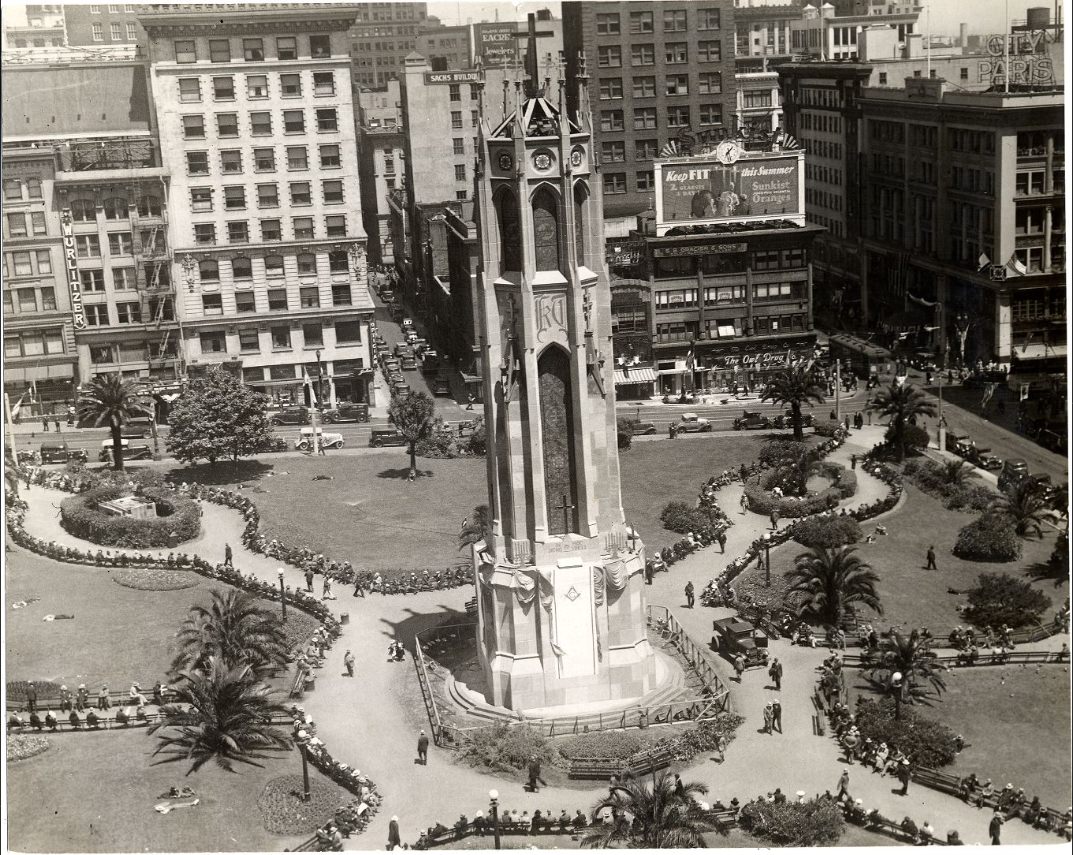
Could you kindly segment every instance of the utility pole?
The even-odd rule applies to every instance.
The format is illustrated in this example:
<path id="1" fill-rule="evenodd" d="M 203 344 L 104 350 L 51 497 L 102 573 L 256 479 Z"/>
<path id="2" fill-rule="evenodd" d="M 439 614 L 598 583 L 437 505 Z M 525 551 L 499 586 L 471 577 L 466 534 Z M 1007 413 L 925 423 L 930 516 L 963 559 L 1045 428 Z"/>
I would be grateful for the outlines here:
<path id="1" fill-rule="evenodd" d="M 841 389 L 841 384 L 840 359 L 836 359 L 835 374 L 835 415 L 837 421 L 841 419 L 840 399 Z"/>

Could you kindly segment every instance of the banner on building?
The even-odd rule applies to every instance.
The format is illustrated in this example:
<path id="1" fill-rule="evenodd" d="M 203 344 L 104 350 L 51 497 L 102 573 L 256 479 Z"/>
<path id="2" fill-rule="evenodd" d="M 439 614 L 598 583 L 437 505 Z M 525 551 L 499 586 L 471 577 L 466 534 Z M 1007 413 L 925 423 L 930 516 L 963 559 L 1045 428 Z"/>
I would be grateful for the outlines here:
<path id="1" fill-rule="evenodd" d="M 79 331 L 86 329 L 88 324 L 82 298 L 81 283 L 77 263 L 77 254 L 71 210 L 65 207 L 61 212 L 61 218 L 62 240 L 71 306 L 74 330 Z"/>
<path id="2" fill-rule="evenodd" d="M 719 150 L 713 157 L 700 157 L 655 163 L 656 177 L 656 224 L 717 222 L 742 218 L 761 218 L 802 216 L 802 159 L 800 154 L 753 156 L 741 155 L 720 158 Z"/>
<path id="3" fill-rule="evenodd" d="M 475 25 L 477 31 L 476 40 L 478 53 L 485 67 L 513 67 L 519 60 L 519 42 L 517 25 L 512 23 L 487 23 Z"/>

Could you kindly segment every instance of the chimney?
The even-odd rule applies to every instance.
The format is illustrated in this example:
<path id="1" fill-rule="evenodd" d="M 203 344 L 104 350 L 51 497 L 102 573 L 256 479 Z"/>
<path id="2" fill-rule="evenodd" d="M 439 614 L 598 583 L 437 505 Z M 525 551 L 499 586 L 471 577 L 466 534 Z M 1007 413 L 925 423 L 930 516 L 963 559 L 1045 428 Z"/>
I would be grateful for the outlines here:
<path id="1" fill-rule="evenodd" d="M 967 45 L 968 26 L 967 23 L 960 23 L 959 28 L 959 46 L 964 49 Z"/>

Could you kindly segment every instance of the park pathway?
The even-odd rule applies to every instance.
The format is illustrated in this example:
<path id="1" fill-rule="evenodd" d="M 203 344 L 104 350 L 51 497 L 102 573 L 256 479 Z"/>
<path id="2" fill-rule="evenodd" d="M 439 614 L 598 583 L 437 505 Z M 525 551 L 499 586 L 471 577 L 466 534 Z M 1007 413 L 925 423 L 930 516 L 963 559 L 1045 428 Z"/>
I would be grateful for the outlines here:
<path id="1" fill-rule="evenodd" d="M 415 764 L 418 729 L 428 727 L 411 659 L 395 664 L 386 660 L 387 643 L 397 636 L 412 650 L 414 633 L 461 613 L 472 589 L 466 588 L 404 596 L 353 598 L 349 588 L 336 586 L 333 610 L 350 616 L 303 706 L 317 722 L 318 733 L 336 758 L 361 770 L 376 781 L 385 803 L 364 833 L 345 842 L 348 849 L 383 849 L 391 816 L 398 814 L 403 841 L 415 842 L 420 830 L 439 821 L 450 826 L 461 812 L 471 818 L 477 810 L 488 811 L 488 790 L 498 789 L 502 809 L 568 811 L 587 808 L 605 791 L 601 784 L 588 789 L 546 788 L 536 795 L 523 791 L 521 777 L 497 777 L 475 771 L 433 746 L 427 768 Z M 682 776 L 709 785 L 709 800 L 749 799 L 780 787 L 786 794 L 835 792 L 844 765 L 833 738 L 812 735 L 810 699 L 825 650 L 790 646 L 786 640 L 772 641 L 770 652 L 785 664 L 782 698 L 784 734 L 760 734 L 763 705 L 774 696 L 765 671 L 747 671 L 741 685 L 732 682 L 729 664 L 712 654 L 711 658 L 731 689 L 733 708 L 746 718 L 721 765 L 701 756 Z M 723 490 L 718 498 L 736 523 L 729 531 L 726 556 L 710 547 L 686 558 L 658 577 L 646 592 L 649 603 L 667 605 L 692 637 L 703 644 L 711 635 L 711 620 L 730 614 L 729 609 L 685 609 L 682 589 L 689 578 L 699 590 L 770 525 L 764 516 L 737 513 L 742 486 L 736 483 Z M 986 842 L 990 815 L 945 794 L 911 784 L 908 797 L 897 796 L 897 783 L 856 765 L 850 768 L 850 793 L 896 822 L 908 814 L 919 824 L 929 821 L 940 835 L 956 828 L 967 843 Z M 242 516 L 235 510 L 203 502 L 202 535 L 180 548 L 211 561 L 222 560 L 225 542 L 232 545 L 236 567 L 273 584 L 282 565 L 288 586 L 305 586 L 300 570 L 246 550 L 241 543 Z M 85 549 L 89 545 L 67 534 L 59 525 L 58 506 L 66 494 L 40 486 L 22 492 L 30 506 L 24 525 L 34 536 Z M 848 465 L 851 453 L 862 454 L 880 440 L 881 426 L 857 431 L 829 459 Z M 1056 838 L 1013 821 L 1003 831 L 1004 844 L 1054 843 Z M 886 485 L 858 468 L 858 490 L 847 508 L 886 495 Z M 342 657 L 349 648 L 357 659 L 355 679 L 343 677 Z M 708 473 L 697 473 L 698 492 Z"/>

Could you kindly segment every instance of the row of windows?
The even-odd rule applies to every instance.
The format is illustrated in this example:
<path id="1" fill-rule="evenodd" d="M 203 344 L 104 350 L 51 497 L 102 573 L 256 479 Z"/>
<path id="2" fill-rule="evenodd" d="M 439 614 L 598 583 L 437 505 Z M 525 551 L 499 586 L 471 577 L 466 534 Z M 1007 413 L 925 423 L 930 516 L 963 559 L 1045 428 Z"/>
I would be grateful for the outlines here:
<path id="1" fill-rule="evenodd" d="M 806 205 L 823 208 L 829 211 L 841 211 L 843 207 L 843 199 L 841 194 L 829 192 L 812 188 L 806 188 L 805 195 Z"/>
<path id="2" fill-rule="evenodd" d="M 629 12 L 628 25 L 630 34 L 649 34 L 655 32 L 655 14 L 651 11 Z M 663 32 L 686 32 L 688 28 L 688 8 L 664 10 L 662 16 Z M 695 29 L 702 31 L 716 30 L 720 29 L 721 19 L 721 9 L 707 7 L 697 9 L 694 24 Z M 598 35 L 620 35 L 622 31 L 622 16 L 617 13 L 596 13 L 596 31 Z"/>
<path id="3" fill-rule="evenodd" d="M 690 95 L 690 75 L 684 73 L 665 76 L 662 93 L 669 96 Z M 633 76 L 629 84 L 634 98 L 657 97 L 657 78 L 653 76 Z M 599 100 L 613 100 L 623 98 L 625 90 L 622 78 L 599 78 Z M 722 94 L 722 74 L 718 72 L 701 72 L 697 78 L 697 93 L 702 94 Z"/>
<path id="4" fill-rule="evenodd" d="M 253 136 L 272 136 L 272 115 L 270 111 L 255 111 L 248 113 L 248 133 Z M 182 115 L 182 128 L 183 138 L 188 140 L 206 139 L 206 130 L 205 117 L 200 114 Z M 235 138 L 240 136 L 238 113 L 216 113 L 215 117 L 216 133 L 219 138 Z M 305 111 L 300 109 L 282 110 L 283 133 L 288 134 L 300 134 L 306 132 L 306 118 Z M 338 132 L 338 114 L 336 108 L 316 108 L 314 113 L 317 132 Z"/>
<path id="5" fill-rule="evenodd" d="M 69 204 L 72 220 L 79 223 L 95 222 L 102 213 L 105 220 L 126 220 L 130 218 L 131 207 L 128 199 L 121 197 L 109 197 L 102 200 L 86 199 L 72 199 Z M 134 208 L 139 217 L 161 217 L 163 212 L 161 198 L 156 196 L 142 196 L 137 199 Z"/>
<path id="6" fill-rule="evenodd" d="M 52 260 L 50 251 L 46 249 L 39 250 L 21 251 L 4 253 L 4 269 L 5 277 L 19 276 L 48 275 L 53 272 Z"/>
<path id="7" fill-rule="evenodd" d="M 95 234 L 74 235 L 76 258 L 101 258 L 101 243 L 100 236 Z M 109 254 L 113 256 L 124 256 L 133 255 L 134 251 L 133 235 L 129 232 L 112 232 L 107 234 Z M 143 244 L 153 239 L 150 231 L 141 235 Z M 158 242 L 162 240 L 162 236 L 158 236 L 154 239 Z"/>
<path id="8" fill-rule="evenodd" d="M 119 4 L 107 4 L 107 9 L 109 13 L 115 14 L 120 12 L 120 8 Z M 101 14 L 101 4 L 91 4 L 88 11 L 92 14 Z M 136 11 L 136 8 L 134 4 L 123 4 L 123 12 L 132 13 Z"/>
<path id="9" fill-rule="evenodd" d="M 245 156 L 249 159 L 244 166 L 243 149 L 224 149 L 219 151 L 219 170 L 224 175 L 240 174 L 251 165 L 254 173 L 273 172 L 277 170 L 277 150 L 273 147 L 257 147 Z M 309 154 L 306 146 L 285 146 L 286 171 L 300 171 L 309 169 Z M 209 175 L 211 170 L 209 151 L 190 151 L 186 153 L 187 167 L 187 174 L 192 176 Z M 321 144 L 316 147 L 320 169 L 334 169 L 341 168 L 340 146 L 336 144 Z"/>
<path id="10" fill-rule="evenodd" d="M 291 221 L 292 231 L 292 240 L 310 240 L 317 239 L 314 217 L 292 217 Z M 227 243 L 241 245 L 251 243 L 248 221 L 243 220 L 226 222 Z M 324 216 L 324 238 L 338 238 L 347 236 L 346 214 Z M 281 219 L 263 219 L 259 221 L 262 242 L 278 242 L 284 240 Z M 196 245 L 207 246 L 218 244 L 216 224 L 212 223 L 200 223 L 194 225 L 194 241 Z"/>
<path id="11" fill-rule="evenodd" d="M 104 271 L 100 269 L 79 270 L 79 275 L 83 292 L 100 293 L 105 291 Z M 131 268 L 113 268 L 112 273 L 113 290 L 134 290 L 136 286 L 135 270 Z"/>
<path id="12" fill-rule="evenodd" d="M 125 27 L 119 22 L 112 22 L 109 26 L 109 41 L 136 41 L 138 37 L 137 26 L 136 22 L 126 22 Z M 104 31 L 103 24 L 94 22 L 91 27 L 92 40 L 96 42 L 104 42 Z"/>
<path id="13" fill-rule="evenodd" d="M 842 186 L 842 171 L 838 169 L 819 164 L 805 162 L 805 176 L 807 181 L 816 181 L 825 184 L 838 186 Z"/>
<path id="14" fill-rule="evenodd" d="M 235 49 L 235 40 L 225 38 L 219 39 L 207 39 L 207 54 L 205 54 L 206 46 L 193 39 L 174 40 L 175 62 L 182 64 L 195 63 L 206 56 L 211 63 L 226 63 L 239 56 L 246 62 L 261 62 L 267 58 L 285 61 L 298 59 L 298 39 L 293 36 L 281 36 L 274 39 L 275 55 L 266 57 L 265 38 L 241 38 L 241 55 Z M 308 38 L 309 58 L 331 58 L 331 41 L 329 35 L 310 35 Z"/>
<path id="15" fill-rule="evenodd" d="M 229 260 L 233 281 L 250 280 L 254 277 L 254 260 L 244 256 L 237 256 Z M 259 260 L 265 277 L 271 279 L 285 276 L 285 261 L 282 255 L 267 255 Z M 199 280 L 203 283 L 219 283 L 221 279 L 220 261 L 213 259 L 203 259 L 198 264 Z M 318 256 L 313 253 L 300 253 L 295 257 L 296 271 L 299 276 L 314 276 L 318 274 Z M 327 254 L 329 272 L 333 274 L 350 272 L 347 251 L 332 251 Z"/>
<path id="16" fill-rule="evenodd" d="M 238 211 L 247 209 L 246 187 L 242 185 L 229 185 L 222 188 L 222 209 L 228 211 Z M 191 187 L 191 210 L 196 213 L 206 213 L 214 210 L 214 197 L 217 187 Z M 289 202 L 292 207 L 305 207 L 313 204 L 311 181 L 289 182 Z M 321 200 L 323 205 L 336 205 L 344 203 L 343 180 L 322 180 L 321 185 Z M 257 208 L 272 208 L 279 207 L 280 201 L 277 183 L 256 184 Z"/>
<path id="17" fill-rule="evenodd" d="M 6 311 L 10 311 L 16 306 L 19 314 L 29 314 L 46 311 L 55 311 L 57 308 L 55 288 L 51 287 L 21 287 L 13 289 L 4 289 L 4 306 Z"/>
<path id="18" fill-rule="evenodd" d="M 266 291 L 266 301 L 258 308 L 255 291 L 234 291 L 235 314 L 251 314 L 261 312 L 289 311 L 293 307 L 289 304 L 287 288 L 273 288 Z M 202 295 L 202 308 L 205 316 L 220 315 L 224 313 L 223 295 L 219 292 Z M 321 307 L 319 288 L 314 286 L 299 288 L 299 306 L 304 309 Z M 343 307 L 351 305 L 351 292 L 349 283 L 332 284 L 332 307 Z"/>
<path id="19" fill-rule="evenodd" d="M 753 300 L 803 299 L 805 288 L 804 283 L 773 283 L 753 285 Z M 657 291 L 654 295 L 656 308 L 672 310 L 697 307 L 699 289 L 690 288 L 662 291 Z M 704 288 L 704 305 L 715 305 L 740 302 L 745 300 L 744 285 Z"/>
<path id="20" fill-rule="evenodd" d="M 36 177 L 28 177 L 24 179 L 16 178 L 3 178 L 3 201 L 21 201 L 27 199 L 43 199 L 42 180 Z"/>
<path id="21" fill-rule="evenodd" d="M 843 155 L 843 144 L 840 142 L 834 142 L 827 140 L 803 136 L 802 139 L 802 144 L 810 155 L 831 159 L 841 160 Z"/>
<path id="22" fill-rule="evenodd" d="M 48 229 L 45 211 L 34 211 L 28 213 L 24 212 L 13 212 L 5 214 L 5 238 L 22 238 L 30 236 L 47 235 Z"/>
<path id="23" fill-rule="evenodd" d="M 31 357 L 64 353 L 64 342 L 61 328 L 43 331 L 25 331 L 4 336 L 4 352 L 5 358 Z M 5 291 L 5 305 L 10 295 Z"/>
<path id="24" fill-rule="evenodd" d="M 781 332 L 804 331 L 807 327 L 807 319 L 804 313 L 769 316 L 753 316 L 752 331 L 757 335 L 775 334 Z M 710 339 L 730 339 L 743 336 L 750 332 L 747 318 L 736 317 L 731 319 L 706 320 L 703 337 Z M 656 325 L 657 340 L 661 342 L 692 341 L 698 339 L 700 328 L 697 321 L 682 321 Z"/>
<path id="25" fill-rule="evenodd" d="M 626 173 L 605 173 L 603 177 L 603 191 L 605 195 L 614 195 L 628 193 Z M 647 192 L 655 189 L 654 170 L 640 170 L 635 174 L 636 192 Z"/>
<path id="26" fill-rule="evenodd" d="M 652 66 L 656 64 L 657 46 L 653 43 L 631 45 L 630 50 L 630 64 L 635 67 Z M 690 62 L 688 42 L 667 42 L 662 47 L 664 64 L 671 65 L 686 64 Z M 717 39 L 697 41 L 697 54 L 694 59 L 698 62 L 720 62 L 722 58 L 722 41 Z M 602 68 L 621 68 L 623 58 L 622 47 L 617 45 L 598 47 L 597 56 L 598 66 Z"/>
<path id="27" fill-rule="evenodd" d="M 800 125 L 801 130 L 813 130 L 835 134 L 842 134 L 842 119 L 839 115 L 823 112 L 814 113 L 806 111 L 801 114 Z"/>
<path id="28" fill-rule="evenodd" d="M 234 75 L 208 77 L 208 89 L 214 101 L 236 101 L 236 88 Z M 205 95 L 202 90 L 202 78 L 198 77 L 178 78 L 177 83 L 180 103 L 201 103 Z M 269 76 L 264 74 L 244 74 L 246 98 L 250 100 L 261 100 L 270 98 Z M 303 98 L 302 75 L 298 73 L 283 73 L 278 75 L 279 98 Z M 312 94 L 317 97 L 333 96 L 336 92 L 334 73 L 330 71 L 312 73 Z"/>
<path id="29" fill-rule="evenodd" d="M 656 107 L 633 108 L 633 130 L 653 130 L 657 129 L 658 112 Z M 666 107 L 666 127 L 686 127 L 691 125 L 691 108 L 685 105 L 674 105 Z M 605 110 L 600 112 L 600 126 L 602 132 L 620 132 L 625 130 L 625 113 L 621 110 Z M 699 121 L 701 126 L 723 124 L 723 109 L 720 103 L 700 104 L 699 111 Z"/>
<path id="30" fill-rule="evenodd" d="M 268 332 L 268 342 L 272 351 L 291 350 L 296 346 L 293 338 L 296 330 L 289 326 L 271 326 Z M 361 325 L 359 321 L 337 321 L 334 325 L 335 336 L 337 345 L 361 344 Z M 237 337 L 239 352 L 249 354 L 262 352 L 261 332 L 256 329 L 240 329 Z M 200 336 L 201 353 L 227 353 L 227 335 L 222 332 L 202 332 Z M 301 324 L 301 344 L 297 346 L 307 348 L 323 346 L 323 326 L 319 323 Z M 304 367 L 311 376 L 316 374 L 315 366 L 310 372 L 311 365 L 275 365 L 269 367 L 271 380 L 296 378 Z M 338 374 L 363 368 L 362 359 L 341 361 L 334 360 L 331 373 Z M 245 382 L 264 380 L 263 372 L 256 377 L 247 376 L 244 370 Z M 262 372 L 264 367 L 250 369 L 255 372 Z"/>

